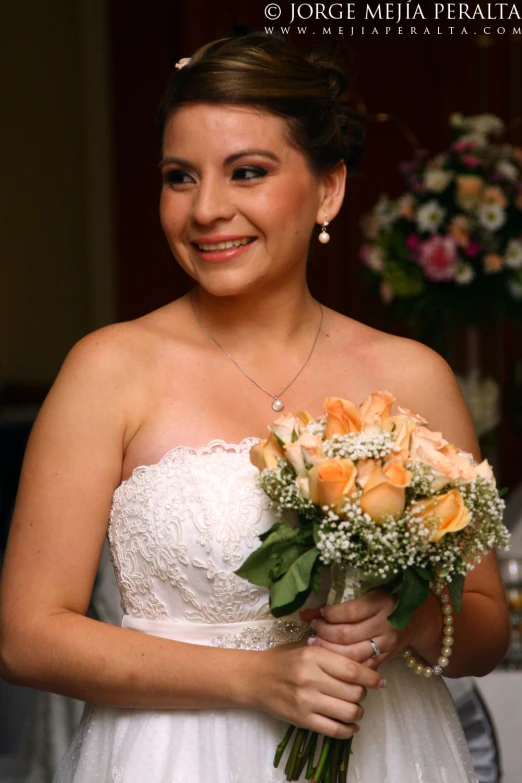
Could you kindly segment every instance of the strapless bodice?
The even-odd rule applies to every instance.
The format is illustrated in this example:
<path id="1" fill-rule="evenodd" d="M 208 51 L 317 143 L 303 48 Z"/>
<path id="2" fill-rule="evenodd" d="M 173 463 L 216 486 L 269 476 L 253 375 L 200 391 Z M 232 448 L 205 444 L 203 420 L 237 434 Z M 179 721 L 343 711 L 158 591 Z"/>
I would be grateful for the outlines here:
<path id="1" fill-rule="evenodd" d="M 256 483 L 258 471 L 250 462 L 249 451 L 260 438 L 248 437 L 234 445 L 217 438 L 201 448 L 175 447 L 156 464 L 138 467 L 115 491 L 110 516 L 108 536 L 124 613 L 130 617 L 166 622 L 235 623 L 256 620 L 266 616 L 268 609 L 268 594 L 265 588 L 257 588 L 233 573 L 259 544 L 258 536 L 272 525 L 276 517 L 269 499 Z"/>

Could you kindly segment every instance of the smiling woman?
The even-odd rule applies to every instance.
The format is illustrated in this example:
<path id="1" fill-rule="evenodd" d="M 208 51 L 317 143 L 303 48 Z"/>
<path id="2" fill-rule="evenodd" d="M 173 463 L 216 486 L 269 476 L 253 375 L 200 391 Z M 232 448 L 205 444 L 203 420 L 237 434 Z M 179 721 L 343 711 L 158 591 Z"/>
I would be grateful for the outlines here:
<path id="1" fill-rule="evenodd" d="M 397 657 L 407 646 L 428 663 L 438 660 L 443 625 L 437 600 L 427 601 L 400 633 L 386 621 L 394 600 L 381 590 L 337 607 L 335 616 L 316 620 L 315 645 L 303 642 L 310 626 L 302 618 L 274 627 L 268 615 L 268 591 L 243 581 L 235 572 L 276 518 L 257 482 L 249 451 L 265 435 L 274 410 L 304 408 L 318 415 L 327 396 L 361 401 L 377 388 L 390 388 L 402 405 L 418 412 L 460 448 L 480 457 L 467 410 L 448 366 L 425 346 L 376 331 L 325 307 L 312 297 L 305 279 L 309 246 L 316 224 L 327 228 L 341 207 L 348 172 L 356 166 L 361 147 L 361 126 L 344 105 L 348 81 L 343 64 L 324 54 L 303 55 L 284 40 L 261 34 L 215 41 L 196 52 L 173 76 L 160 110 L 161 222 L 174 257 L 196 283 L 189 294 L 137 320 L 105 328 L 83 339 L 68 356 L 35 425 L 26 454 L 5 565 L 1 598 L 0 659 L 2 674 L 11 681 L 79 697 L 89 702 L 78 735 L 58 770 L 57 783 L 121 782 L 126 783 L 281 783 L 287 776 L 272 767 L 273 751 L 287 722 L 342 740 L 355 734 L 366 709 L 363 728 L 355 743 L 349 781 L 416 783 L 421 779 L 469 783 L 474 779 L 458 722 L 443 683 L 415 679 Z M 448 675 L 483 674 L 497 663 L 507 643 L 508 625 L 496 560 L 491 554 L 466 578 L 462 613 L 459 617 Z M 123 628 L 110 627 L 85 617 L 103 541 L 107 533 L 124 608 Z"/>

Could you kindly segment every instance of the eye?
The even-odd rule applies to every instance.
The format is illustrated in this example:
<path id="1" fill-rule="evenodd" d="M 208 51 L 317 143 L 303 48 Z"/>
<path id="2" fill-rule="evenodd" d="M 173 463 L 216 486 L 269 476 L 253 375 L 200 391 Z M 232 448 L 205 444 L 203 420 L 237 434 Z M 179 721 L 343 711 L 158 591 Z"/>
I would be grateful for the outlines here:
<path id="1" fill-rule="evenodd" d="M 179 169 L 171 169 L 163 172 L 163 181 L 167 184 L 173 186 L 190 184 L 194 183 L 193 177 L 187 172 L 183 170 Z"/>
<path id="2" fill-rule="evenodd" d="M 252 166 L 243 166 L 234 170 L 232 178 L 235 180 L 244 181 L 257 179 L 266 176 L 267 172 L 266 170 L 260 167 Z"/>

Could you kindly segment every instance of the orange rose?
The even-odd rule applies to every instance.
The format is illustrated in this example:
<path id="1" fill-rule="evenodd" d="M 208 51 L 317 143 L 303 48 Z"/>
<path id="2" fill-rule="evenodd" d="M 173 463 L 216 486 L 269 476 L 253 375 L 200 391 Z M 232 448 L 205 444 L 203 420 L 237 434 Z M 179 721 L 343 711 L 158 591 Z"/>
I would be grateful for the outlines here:
<path id="1" fill-rule="evenodd" d="M 370 394 L 360 406 L 360 412 L 362 420 L 372 421 L 375 416 L 379 416 L 380 420 L 383 421 L 391 415 L 391 410 L 395 397 L 389 392 L 385 390 L 376 392 Z"/>
<path id="2" fill-rule="evenodd" d="M 497 186 L 488 186 L 482 191 L 481 202 L 489 204 L 499 204 L 504 207 L 508 206 L 507 205 L 507 200 L 502 190 Z"/>
<path id="3" fill-rule="evenodd" d="M 484 261 L 484 271 L 488 274 L 493 274 L 497 273 L 501 271 L 503 266 L 503 260 L 502 256 L 496 253 L 490 253 L 485 256 Z"/>
<path id="4" fill-rule="evenodd" d="M 482 190 L 484 186 L 484 181 L 480 176 L 471 175 L 461 175 L 456 178 L 457 191 L 456 196 L 457 202 L 462 209 L 469 211 L 475 208 L 478 204 Z"/>
<path id="5" fill-rule="evenodd" d="M 399 407 L 399 414 L 389 417 L 383 421 L 383 429 L 388 432 L 392 432 L 394 437 L 395 443 L 400 449 L 409 449 L 411 434 L 416 428 L 428 422 L 422 417 L 413 413 L 405 408 Z"/>
<path id="6" fill-rule="evenodd" d="M 321 506 L 334 506 L 336 511 L 340 510 L 347 497 L 354 495 L 357 491 L 355 480 L 357 472 L 354 463 L 349 459 L 328 459 L 314 466 L 308 473 L 309 485 L 309 497 L 312 502 Z"/>
<path id="7" fill-rule="evenodd" d="M 343 435 L 361 430 L 361 417 L 359 407 L 350 401 L 341 398 L 331 397 L 327 397 L 324 402 L 327 415 L 326 427 L 323 435 L 324 439 L 330 439 L 334 434 Z"/>
<path id="8" fill-rule="evenodd" d="M 388 515 L 395 516 L 404 510 L 405 504 L 406 488 L 411 481 L 411 474 L 399 460 L 389 460 L 383 467 L 379 462 L 369 459 L 366 463 L 373 463 L 371 472 L 368 476 L 368 465 L 364 466 L 360 473 L 359 482 L 364 485 L 363 492 L 359 502 L 363 512 L 368 514 L 375 522 L 379 522 Z M 358 468 L 363 461 L 359 461 Z"/>
<path id="9" fill-rule="evenodd" d="M 416 512 L 416 518 L 420 524 L 434 524 L 435 528 L 430 540 L 437 542 L 447 533 L 456 532 L 466 527 L 471 520 L 471 516 L 458 489 L 453 489 L 448 492 L 430 499 L 413 503 L 411 507 L 412 511 Z"/>
<path id="10" fill-rule="evenodd" d="M 278 458 L 285 458 L 285 454 L 282 448 L 279 444 L 273 433 L 271 433 L 268 439 L 261 440 L 250 449 L 250 462 L 261 471 L 267 468 L 276 467 Z"/>
<path id="11" fill-rule="evenodd" d="M 308 412 L 301 409 L 296 413 L 296 417 L 298 417 L 304 426 L 305 426 L 311 422 L 312 422 L 316 421 L 314 417 L 309 413 Z"/>
<path id="12" fill-rule="evenodd" d="M 453 238 L 458 246 L 465 247 L 469 244 L 470 238 L 470 226 L 469 221 L 464 215 L 456 215 L 451 221 L 448 232 L 449 236 Z"/>

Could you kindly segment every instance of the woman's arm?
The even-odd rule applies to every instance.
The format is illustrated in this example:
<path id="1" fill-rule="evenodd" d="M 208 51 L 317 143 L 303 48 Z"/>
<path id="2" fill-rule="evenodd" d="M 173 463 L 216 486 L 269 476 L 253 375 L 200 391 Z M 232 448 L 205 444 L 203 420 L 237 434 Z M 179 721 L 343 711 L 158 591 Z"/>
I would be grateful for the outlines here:
<path id="1" fill-rule="evenodd" d="M 325 621 L 317 617 L 316 624 L 320 644 L 330 650 L 344 653 L 359 661 L 377 665 L 409 645 L 430 664 L 435 664 L 440 655 L 443 623 L 440 604 L 433 595 L 415 612 L 408 626 L 399 633 L 385 620 L 393 607 L 393 599 L 381 590 L 348 604 L 324 608 Z M 386 365 L 396 371 L 387 381 L 388 388 L 397 396 L 398 403 L 425 417 L 431 430 L 441 431 L 446 439 L 480 460 L 479 448 L 467 407 L 451 370 L 442 358 L 421 344 L 408 340 L 396 340 Z M 490 553 L 465 578 L 462 614 L 454 613 L 455 641 L 449 666 L 443 671 L 449 678 L 469 675 L 482 676 L 491 671 L 504 655 L 509 642 L 510 625 L 504 590 L 500 577 L 495 553 Z M 376 641 L 383 653 L 380 658 L 367 660 L 371 653 L 370 638 Z M 305 619 L 312 619 L 309 612 Z"/>
<path id="2" fill-rule="evenodd" d="M 267 653 L 217 649 L 166 640 L 110 626 L 85 617 L 107 526 L 113 492 L 121 479 L 121 466 L 126 447 L 138 429 L 147 394 L 143 380 L 153 375 L 149 362 L 152 352 L 132 324 L 102 330 L 81 341 L 69 355 L 37 419 L 27 449 L 4 569 L 0 599 L 0 672 L 10 681 L 52 691 L 103 704 L 141 708 L 192 708 L 243 705 L 298 719 L 301 724 L 341 736 L 350 736 L 354 728 L 340 725 L 360 718 L 363 687 L 376 687 L 381 677 L 328 651 L 292 646 Z"/>

